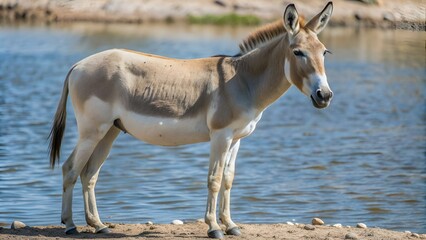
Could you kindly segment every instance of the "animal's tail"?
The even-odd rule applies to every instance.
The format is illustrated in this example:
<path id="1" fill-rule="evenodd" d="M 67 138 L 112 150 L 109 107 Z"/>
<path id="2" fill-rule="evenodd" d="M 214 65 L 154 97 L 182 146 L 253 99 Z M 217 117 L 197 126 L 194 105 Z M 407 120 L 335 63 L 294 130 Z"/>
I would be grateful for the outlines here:
<path id="1" fill-rule="evenodd" d="M 61 98 L 57 107 L 57 110 L 55 114 L 54 121 L 49 135 L 50 141 L 49 145 L 50 159 L 50 165 L 53 169 L 57 158 L 59 161 L 60 154 L 60 150 L 64 132 L 66 124 L 66 115 L 67 115 L 66 111 L 67 99 L 69 90 L 68 87 L 69 77 L 71 73 L 75 66 L 73 66 L 68 73 L 65 80 L 62 93 Z"/>

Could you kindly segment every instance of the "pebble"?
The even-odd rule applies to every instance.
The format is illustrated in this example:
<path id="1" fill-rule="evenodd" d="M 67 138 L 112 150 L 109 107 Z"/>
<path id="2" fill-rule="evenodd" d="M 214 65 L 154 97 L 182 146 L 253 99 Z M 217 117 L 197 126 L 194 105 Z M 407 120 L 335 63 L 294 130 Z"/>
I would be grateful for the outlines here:
<path id="1" fill-rule="evenodd" d="M 294 225 L 294 223 L 289 221 L 287 221 L 286 224 L 289 225 Z"/>
<path id="2" fill-rule="evenodd" d="M 361 228 L 366 229 L 367 227 L 367 225 L 363 223 L 357 223 L 356 227 L 359 228 Z"/>
<path id="3" fill-rule="evenodd" d="M 393 22 L 395 21 L 395 15 L 391 12 L 387 12 L 383 14 L 383 20 Z"/>
<path id="4" fill-rule="evenodd" d="M 13 221 L 11 225 L 11 229 L 18 229 L 26 227 L 26 224 L 22 223 L 24 222 L 17 221 Z"/>
<path id="5" fill-rule="evenodd" d="M 345 235 L 345 239 L 348 239 L 355 240 L 359 239 L 357 235 L 354 233 L 349 233 Z"/>
<path id="6" fill-rule="evenodd" d="M 146 225 L 151 225 L 155 224 L 151 221 L 148 221 L 147 223 L 146 221 Z"/>
<path id="7" fill-rule="evenodd" d="M 420 235 L 416 233 L 412 233 L 411 236 L 413 237 L 420 238 Z"/>
<path id="8" fill-rule="evenodd" d="M 312 220 L 312 224 L 315 225 L 324 225 L 324 221 L 322 219 L 318 218 L 313 218 Z"/>
<path id="9" fill-rule="evenodd" d="M 183 221 L 179 220 L 173 220 L 171 223 L 171 224 L 176 225 L 180 225 L 184 224 Z"/>
<path id="10" fill-rule="evenodd" d="M 204 218 L 200 218 L 195 221 L 198 223 L 205 223 L 205 222 Z"/>
<path id="11" fill-rule="evenodd" d="M 304 228 L 306 230 L 315 230 L 315 226 L 308 224 L 309 225 L 305 225 Z"/>
<path id="12" fill-rule="evenodd" d="M 339 223 L 337 224 L 332 225 L 333 227 L 342 228 L 342 224 Z"/>

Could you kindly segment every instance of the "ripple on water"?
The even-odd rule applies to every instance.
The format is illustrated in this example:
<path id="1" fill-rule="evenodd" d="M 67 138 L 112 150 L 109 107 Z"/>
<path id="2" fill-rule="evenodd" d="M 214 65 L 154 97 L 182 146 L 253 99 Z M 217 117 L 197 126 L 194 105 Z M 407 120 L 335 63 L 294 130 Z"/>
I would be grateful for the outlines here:
<path id="1" fill-rule="evenodd" d="M 0 170 L 0 173 L 5 173 L 3 174 L 9 173 L 13 173 L 18 171 L 18 168 L 14 167 L 11 167 L 3 169 L 3 166 Z"/>
<path id="2" fill-rule="evenodd" d="M 369 208 L 365 208 L 369 211 L 370 214 L 386 214 L 391 213 L 391 210 L 386 209 L 379 207 L 367 207 Z"/>
<path id="3" fill-rule="evenodd" d="M 304 169 L 318 170 L 320 171 L 327 170 L 327 167 L 325 166 L 320 165 L 317 165 L 313 166 L 309 166 Z"/>

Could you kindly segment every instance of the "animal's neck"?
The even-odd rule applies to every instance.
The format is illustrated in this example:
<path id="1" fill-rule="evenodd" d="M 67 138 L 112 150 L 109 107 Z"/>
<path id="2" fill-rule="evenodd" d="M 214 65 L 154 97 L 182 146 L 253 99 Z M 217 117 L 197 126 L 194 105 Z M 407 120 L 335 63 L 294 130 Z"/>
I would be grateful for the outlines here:
<path id="1" fill-rule="evenodd" d="M 288 45 L 286 35 L 273 40 L 265 45 L 242 57 L 241 59 L 243 74 L 243 79 L 246 83 L 254 100 L 254 105 L 259 111 L 263 111 L 267 107 L 274 102 L 288 90 L 291 85 L 285 77 L 284 72 L 285 55 L 287 54 Z"/>

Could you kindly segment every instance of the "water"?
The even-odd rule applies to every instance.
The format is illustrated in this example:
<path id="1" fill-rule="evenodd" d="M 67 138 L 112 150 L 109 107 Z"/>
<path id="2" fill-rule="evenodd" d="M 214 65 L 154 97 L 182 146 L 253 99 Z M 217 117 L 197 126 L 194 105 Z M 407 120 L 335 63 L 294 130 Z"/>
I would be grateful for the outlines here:
<path id="1" fill-rule="evenodd" d="M 314 217 L 319 217 L 332 224 L 354 225 L 358 222 L 391 229 L 426 233 L 426 108 L 425 32 L 329 28 L 320 37 L 333 54 L 327 56 L 326 65 L 329 81 L 335 95 L 331 106 L 323 111 L 313 108 L 309 100 L 295 89 L 291 89 L 285 96 L 266 110 L 255 132 L 243 141 L 240 149 L 232 198 L 233 217 L 236 222 L 253 223 L 272 223 L 292 221 L 307 223 Z M 252 29 L 177 25 L 108 25 L 83 23 L 78 24 L 43 26 L 0 26 L 0 222 L 9 224 L 15 218 L 31 225 L 60 224 L 62 180 L 60 168 L 49 169 L 47 151 L 47 136 L 66 73 L 75 62 L 91 54 L 110 48 L 128 48 L 178 58 L 195 58 L 218 54 L 236 54 L 239 41 Z M 103 220 L 111 222 L 142 223 L 148 221 L 167 223 L 174 219 L 192 220 L 203 217 L 207 195 L 206 184 L 209 147 L 206 143 L 168 148 L 148 145 L 121 133 L 101 172 L 97 188 L 98 207 Z M 70 106 L 61 162 L 67 157 L 76 142 L 76 125 Z M 77 224 L 85 224 L 80 183 L 74 192 L 74 217 Z"/>

